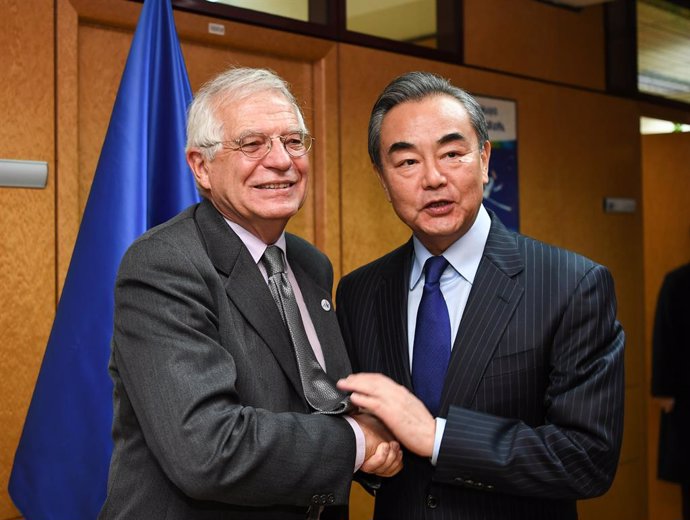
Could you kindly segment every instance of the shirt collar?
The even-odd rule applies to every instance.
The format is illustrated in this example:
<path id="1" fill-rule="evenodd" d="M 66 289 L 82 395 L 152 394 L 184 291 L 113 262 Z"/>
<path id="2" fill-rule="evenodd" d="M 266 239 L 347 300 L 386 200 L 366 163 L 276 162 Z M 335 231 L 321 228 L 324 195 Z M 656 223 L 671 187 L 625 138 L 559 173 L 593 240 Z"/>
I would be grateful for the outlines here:
<path id="1" fill-rule="evenodd" d="M 258 264 L 265 251 L 268 246 L 267 244 L 237 223 L 226 218 L 225 220 L 231 228 L 238 236 L 243 243 L 247 248 L 252 257 L 254 262 Z M 286 241 L 284 231 L 273 245 L 278 246 L 286 255 Z"/>
<path id="2" fill-rule="evenodd" d="M 443 252 L 443 255 L 456 272 L 472 285 L 480 263 L 491 226 L 491 218 L 482 204 L 475 221 L 470 229 Z M 417 237 L 413 236 L 414 255 L 410 277 L 410 290 L 413 290 L 422 278 L 424 264 L 429 257 L 433 256 L 422 244 Z"/>

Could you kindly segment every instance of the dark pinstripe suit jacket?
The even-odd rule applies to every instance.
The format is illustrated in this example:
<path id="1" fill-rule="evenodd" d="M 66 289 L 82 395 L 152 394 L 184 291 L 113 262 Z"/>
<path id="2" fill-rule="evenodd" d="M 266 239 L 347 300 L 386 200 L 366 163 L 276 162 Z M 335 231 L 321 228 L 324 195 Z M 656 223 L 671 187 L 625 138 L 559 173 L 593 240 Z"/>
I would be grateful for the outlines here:
<path id="1" fill-rule="evenodd" d="M 575 499 L 599 496 L 610 487 L 617 465 L 622 435 L 624 386 L 623 348 L 625 335 L 616 319 L 616 303 L 612 278 L 608 269 L 572 252 L 559 249 L 507 230 L 492 213 L 491 230 L 454 345 L 443 392 L 440 416 L 448 418 L 436 468 L 424 459 L 406 452 L 403 472 L 383 482 L 376 499 L 375 519 L 566 519 L 577 518 Z M 344 277 L 337 290 L 337 313 L 355 371 L 382 372 L 412 390 L 408 357 L 407 320 L 407 298 L 413 246 L 411 242 Z"/>

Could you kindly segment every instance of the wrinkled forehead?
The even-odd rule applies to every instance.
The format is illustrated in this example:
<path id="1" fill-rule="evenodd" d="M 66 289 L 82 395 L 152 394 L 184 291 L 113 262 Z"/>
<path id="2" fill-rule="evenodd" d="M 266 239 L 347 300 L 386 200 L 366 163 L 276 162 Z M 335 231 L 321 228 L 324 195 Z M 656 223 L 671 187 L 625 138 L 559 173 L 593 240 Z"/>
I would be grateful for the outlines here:
<path id="1" fill-rule="evenodd" d="M 216 103 L 216 116 L 224 129 L 233 132 L 247 132 L 254 131 L 274 135 L 274 132 L 283 133 L 289 131 L 301 131 L 306 130 L 302 115 L 298 107 L 280 91 L 274 90 L 264 90 L 239 96 L 235 95 L 226 96 Z"/>
<path id="2" fill-rule="evenodd" d="M 387 112 L 382 121 L 381 130 L 381 150 L 384 154 L 396 143 L 407 143 L 412 145 L 433 144 L 442 144 L 453 141 L 464 142 L 473 145 L 477 143 L 478 138 L 471 122 L 468 112 L 460 102 L 450 96 L 444 95 L 436 95 L 426 97 L 420 100 L 413 100 L 400 103 Z"/>

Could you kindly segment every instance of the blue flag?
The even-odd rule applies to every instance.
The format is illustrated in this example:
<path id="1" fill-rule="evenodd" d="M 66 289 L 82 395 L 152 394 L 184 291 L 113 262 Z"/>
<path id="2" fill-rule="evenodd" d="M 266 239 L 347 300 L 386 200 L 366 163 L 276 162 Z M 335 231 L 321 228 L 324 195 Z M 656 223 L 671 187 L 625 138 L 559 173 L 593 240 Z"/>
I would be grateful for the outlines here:
<path id="1" fill-rule="evenodd" d="M 186 109 L 191 99 L 191 91 L 175 28 L 170 0 L 145 0 L 122 78 L 55 319 L 15 457 L 9 487 L 11 498 L 27 520 L 95 520 L 105 498 L 111 451 L 112 385 L 107 369 L 113 325 L 113 292 L 116 273 L 123 254 L 132 241 L 149 228 L 166 220 L 199 199 L 184 153 Z"/>

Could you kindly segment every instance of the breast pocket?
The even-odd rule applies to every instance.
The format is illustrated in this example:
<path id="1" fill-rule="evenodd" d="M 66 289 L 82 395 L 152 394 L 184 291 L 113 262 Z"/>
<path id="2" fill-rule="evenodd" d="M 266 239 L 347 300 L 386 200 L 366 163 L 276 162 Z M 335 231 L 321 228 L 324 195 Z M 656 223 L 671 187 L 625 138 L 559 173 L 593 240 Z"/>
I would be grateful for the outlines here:
<path id="1" fill-rule="evenodd" d="M 489 364 L 480 384 L 475 399 L 477 409 L 505 417 L 518 418 L 532 424 L 543 416 L 543 399 L 546 381 L 546 376 L 543 364 L 543 360 L 538 349 L 530 348 L 523 350 L 501 355 L 500 349 Z"/>
<path id="2" fill-rule="evenodd" d="M 497 377 L 512 373 L 528 370 L 539 365 L 537 351 L 533 348 L 528 348 L 520 351 L 504 353 L 499 349 L 494 356 L 488 366 L 485 374 L 485 378 L 490 378 Z"/>

